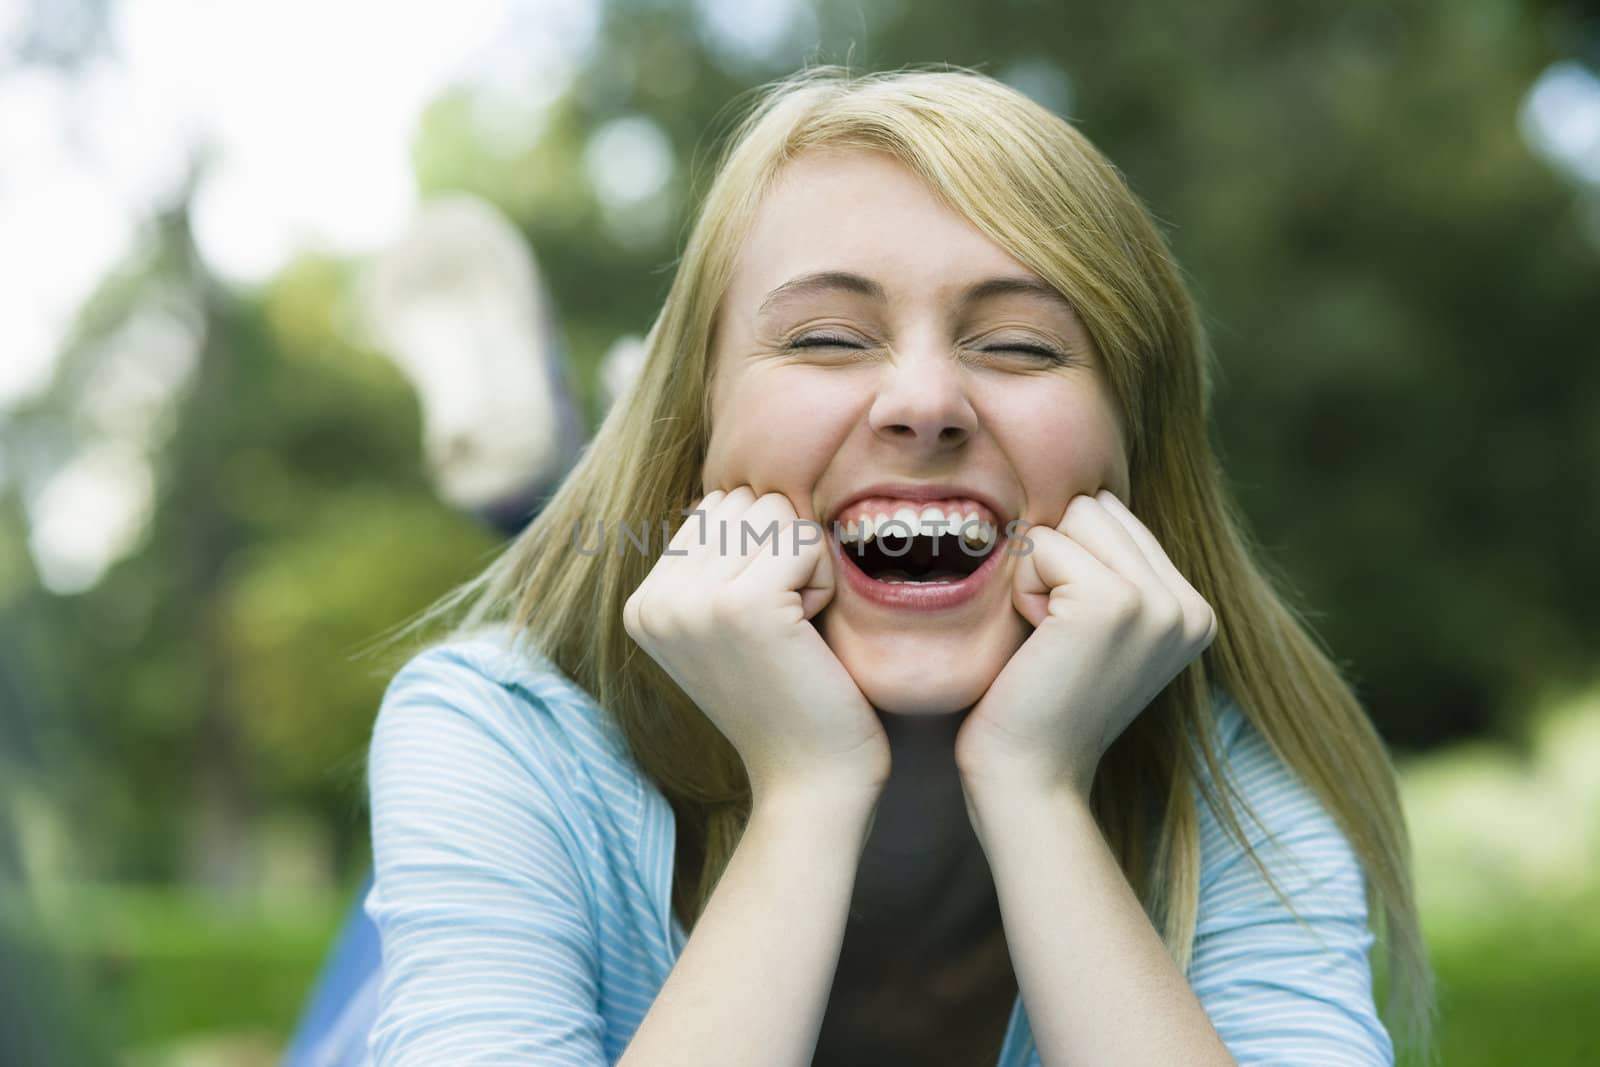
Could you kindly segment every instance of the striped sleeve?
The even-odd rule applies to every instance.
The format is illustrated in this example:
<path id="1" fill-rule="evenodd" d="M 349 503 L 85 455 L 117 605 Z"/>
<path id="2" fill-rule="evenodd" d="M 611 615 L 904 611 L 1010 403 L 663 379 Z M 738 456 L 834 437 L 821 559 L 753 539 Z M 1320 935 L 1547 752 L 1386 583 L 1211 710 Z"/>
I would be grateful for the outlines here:
<path id="1" fill-rule="evenodd" d="M 510 691 L 435 649 L 415 657 L 391 682 L 376 719 L 368 761 L 375 877 L 366 907 L 380 934 L 384 975 L 368 1047 L 376 1067 L 522 1062 L 587 1067 L 603 1065 L 603 1022 L 597 1007 L 597 928 L 578 857 L 584 854 L 560 804 L 560 781 L 516 727 L 533 709 Z"/>
<path id="2" fill-rule="evenodd" d="M 1231 702 L 1219 719 L 1229 767 L 1257 819 L 1234 804 L 1242 829 L 1305 925 L 1279 900 L 1206 803 L 1200 802 L 1201 862 L 1199 912 L 1190 983 L 1218 1032 L 1240 1066 L 1265 1064 L 1320 1065 L 1324 1067 L 1388 1067 L 1395 1062 L 1391 1039 L 1375 1009 L 1368 953 L 1374 942 L 1368 919 L 1363 873 L 1355 853 L 1331 816 Z"/>

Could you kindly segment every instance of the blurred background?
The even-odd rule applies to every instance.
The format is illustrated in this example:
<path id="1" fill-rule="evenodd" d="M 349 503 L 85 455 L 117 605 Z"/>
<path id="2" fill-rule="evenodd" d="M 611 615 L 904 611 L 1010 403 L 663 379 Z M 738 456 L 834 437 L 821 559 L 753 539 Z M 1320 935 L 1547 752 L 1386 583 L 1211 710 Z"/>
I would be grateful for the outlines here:
<path id="1" fill-rule="evenodd" d="M 531 506 L 526 490 L 559 466 L 629 380 L 735 95 L 810 62 L 879 70 L 935 60 L 978 67 L 1071 119 L 1113 159 L 1165 226 L 1201 301 L 1223 366 L 1216 425 L 1225 463 L 1269 559 L 1356 684 L 1402 768 L 1428 938 L 1440 976 L 1445 1064 L 1596 1063 L 1600 956 L 1600 352 L 1600 4 L 1503 0 L 1314 4 L 1266 0 L 1057 4 L 801 0 L 456 0 L 448 5 L 150 0 L 0 0 L 0 921 L 0 1063 L 275 1064 L 369 862 L 362 776 L 366 738 L 392 666 L 357 656 L 367 644 L 485 565 Z"/>

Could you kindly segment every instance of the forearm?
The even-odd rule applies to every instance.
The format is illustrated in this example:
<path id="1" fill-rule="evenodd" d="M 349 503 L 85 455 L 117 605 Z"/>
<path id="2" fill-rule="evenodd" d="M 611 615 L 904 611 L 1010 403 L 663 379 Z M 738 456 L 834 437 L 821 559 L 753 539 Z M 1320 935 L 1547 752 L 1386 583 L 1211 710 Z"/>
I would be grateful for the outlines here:
<path id="1" fill-rule="evenodd" d="M 872 815 L 873 801 L 830 797 L 822 801 L 795 794 L 758 803 L 724 873 L 674 967 L 621 1060 L 618 1067 L 665 1067 L 675 1065 L 746 1067 L 752 1063 L 804 1067 L 811 1063 L 837 965 L 858 863 Z"/>
<path id="2" fill-rule="evenodd" d="M 1016 976 L 1044 1067 L 1088 1067 L 1159 1064 L 1230 1065 L 1235 1063 L 1146 915 L 1080 794 L 1067 791 L 1051 795 L 969 796 L 969 809 L 993 873 Z"/>

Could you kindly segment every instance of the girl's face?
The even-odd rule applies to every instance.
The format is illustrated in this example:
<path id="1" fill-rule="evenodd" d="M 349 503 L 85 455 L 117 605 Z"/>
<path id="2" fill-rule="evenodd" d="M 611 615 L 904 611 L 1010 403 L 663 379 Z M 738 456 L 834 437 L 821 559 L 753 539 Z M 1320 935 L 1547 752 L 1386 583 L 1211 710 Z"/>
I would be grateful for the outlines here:
<path id="1" fill-rule="evenodd" d="M 1004 541 L 1012 520 L 1056 526 L 1073 496 L 1108 488 L 1127 499 L 1128 471 L 1120 424 L 1096 350 L 1068 303 L 958 214 L 943 206 L 912 171 L 880 152 L 810 152 L 793 161 L 763 204 L 718 314 L 711 394 L 713 429 L 703 473 L 704 492 L 749 484 L 757 494 L 782 492 L 800 516 L 826 527 L 837 592 L 814 622 L 871 704 L 885 712 L 922 715 L 959 711 L 976 703 L 1031 630 L 1012 604 L 1012 574 L 1025 540 Z M 856 545 L 840 544 L 833 524 L 912 511 L 936 530 L 938 507 L 951 531 L 975 517 L 998 531 L 993 550 L 955 537 L 873 540 L 858 563 Z"/>

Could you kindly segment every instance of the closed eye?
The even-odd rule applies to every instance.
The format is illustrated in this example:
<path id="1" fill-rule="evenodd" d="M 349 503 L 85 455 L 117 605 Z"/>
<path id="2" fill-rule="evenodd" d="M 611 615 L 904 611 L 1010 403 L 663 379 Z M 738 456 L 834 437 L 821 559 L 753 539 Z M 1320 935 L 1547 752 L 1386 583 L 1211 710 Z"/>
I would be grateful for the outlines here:
<path id="1" fill-rule="evenodd" d="M 1008 345 L 1004 346 L 996 346 L 982 350 L 990 352 L 1019 352 L 1037 356 L 1057 362 L 1066 362 L 1066 357 L 1053 349 L 1041 346 L 1027 345 Z"/>
<path id="2" fill-rule="evenodd" d="M 1056 350 L 1042 346 L 1022 344 L 990 346 L 979 351 L 995 353 L 1016 352 L 1058 363 L 1068 363 L 1068 358 Z M 812 335 L 788 342 L 784 347 L 790 349 L 837 347 L 843 348 L 861 349 L 865 347 L 848 339 L 819 335 Z"/>
<path id="3" fill-rule="evenodd" d="M 845 339 L 823 336 L 809 336 L 788 342 L 784 347 L 789 348 L 838 347 L 858 348 L 865 347 Z"/>

